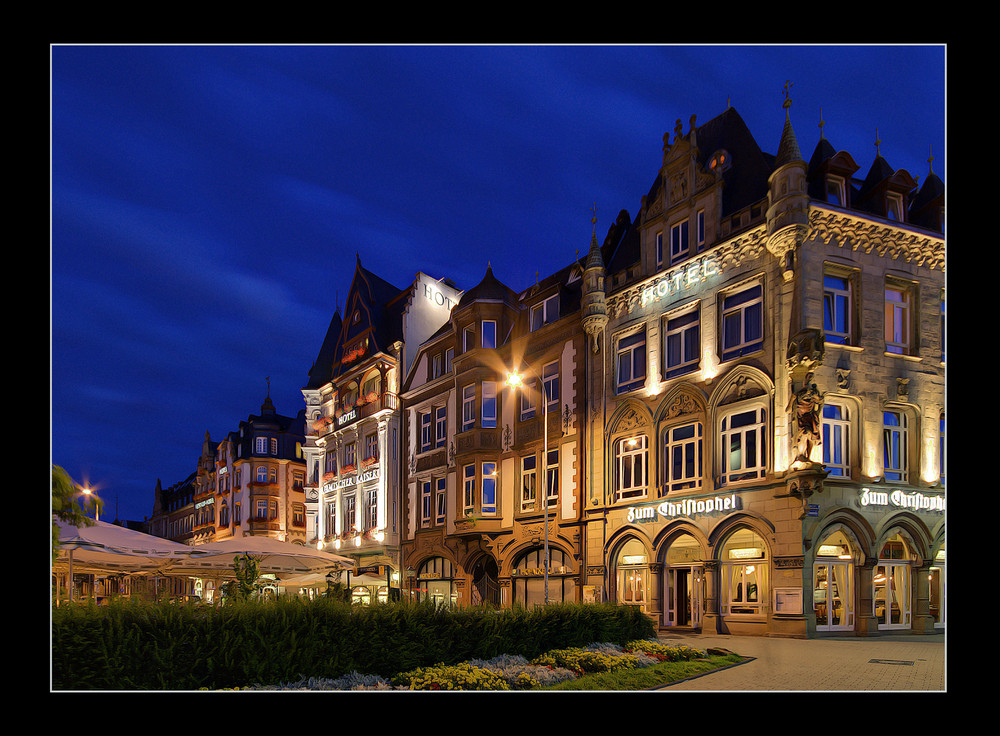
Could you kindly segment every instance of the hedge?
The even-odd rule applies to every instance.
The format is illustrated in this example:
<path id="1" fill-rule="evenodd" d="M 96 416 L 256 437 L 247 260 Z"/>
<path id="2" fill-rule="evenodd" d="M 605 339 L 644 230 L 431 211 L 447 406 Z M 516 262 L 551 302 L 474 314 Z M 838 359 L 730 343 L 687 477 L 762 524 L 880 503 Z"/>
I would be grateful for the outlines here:
<path id="1" fill-rule="evenodd" d="M 427 603 L 400 602 L 360 607 L 326 599 L 287 598 L 216 606 L 119 600 L 105 606 L 71 605 L 52 608 L 52 690 L 186 690 L 235 688 L 256 684 L 271 684 L 306 677 L 336 678 L 353 671 L 389 678 L 402 672 L 443 663 L 450 664 L 508 654 L 532 658 L 552 649 L 582 646 L 595 641 L 621 643 L 656 636 L 651 620 L 635 608 L 610 604 L 553 604 L 545 607 L 500 609 L 474 608 L 446 609 Z"/>

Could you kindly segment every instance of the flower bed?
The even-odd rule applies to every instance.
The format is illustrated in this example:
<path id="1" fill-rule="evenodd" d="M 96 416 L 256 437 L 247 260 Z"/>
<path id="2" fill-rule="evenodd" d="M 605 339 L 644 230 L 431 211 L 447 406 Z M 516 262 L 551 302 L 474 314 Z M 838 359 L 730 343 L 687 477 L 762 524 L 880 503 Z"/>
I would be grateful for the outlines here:
<path id="1" fill-rule="evenodd" d="M 401 673 L 390 680 L 374 675 L 364 675 L 354 672 L 335 679 L 307 678 L 277 685 L 248 687 L 243 690 L 474 690 L 501 691 L 530 690 L 577 678 L 586 674 L 649 666 L 666 661 L 680 661 L 706 657 L 704 652 L 685 646 L 669 646 L 652 639 L 627 642 L 624 646 L 607 643 L 594 643 L 587 646 L 553 650 L 531 660 L 519 655 L 502 655 L 487 660 L 475 659 L 455 665 L 438 664 Z"/>

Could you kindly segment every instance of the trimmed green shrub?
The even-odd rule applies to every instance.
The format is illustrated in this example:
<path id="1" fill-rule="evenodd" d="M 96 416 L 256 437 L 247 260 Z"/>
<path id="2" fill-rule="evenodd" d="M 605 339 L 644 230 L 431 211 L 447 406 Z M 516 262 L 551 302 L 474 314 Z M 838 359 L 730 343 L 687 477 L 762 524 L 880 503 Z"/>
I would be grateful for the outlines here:
<path id="1" fill-rule="evenodd" d="M 656 636 L 651 620 L 635 608 L 608 604 L 557 604 L 529 609 L 439 608 L 429 603 L 400 602 L 359 607 L 328 598 L 309 600 L 291 597 L 270 601 L 250 601 L 217 606 L 118 600 L 107 606 L 81 605 L 61 606 L 52 610 L 52 686 L 54 690 L 176 690 L 223 689 L 297 681 L 304 677 L 335 678 L 354 672 L 389 678 L 403 672 L 508 654 L 534 658 L 549 650 L 581 646 L 594 641 L 623 643 Z"/>

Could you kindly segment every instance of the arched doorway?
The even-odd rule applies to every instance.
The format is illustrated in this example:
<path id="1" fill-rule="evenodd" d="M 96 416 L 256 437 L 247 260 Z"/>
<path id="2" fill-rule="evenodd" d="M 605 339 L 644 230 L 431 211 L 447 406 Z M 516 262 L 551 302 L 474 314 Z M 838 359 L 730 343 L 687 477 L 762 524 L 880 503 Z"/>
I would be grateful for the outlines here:
<path id="1" fill-rule="evenodd" d="M 472 568 L 472 604 L 499 607 L 500 603 L 500 590 L 498 578 L 498 567 L 496 562 L 490 555 L 483 555 L 476 562 Z"/>
<path id="2" fill-rule="evenodd" d="M 684 532 L 671 541 L 665 555 L 664 584 L 663 625 L 670 626 L 701 628 L 705 597 L 704 593 L 705 581 L 703 556 L 701 546 L 693 536 Z"/>
<path id="3" fill-rule="evenodd" d="M 911 627 L 912 615 L 911 574 L 911 561 L 915 553 L 910 544 L 903 534 L 897 532 L 886 540 L 880 548 L 873 578 L 873 613 L 880 630 L 907 629 Z"/>
<path id="4" fill-rule="evenodd" d="M 767 545 L 763 538 L 750 528 L 742 527 L 731 533 L 722 545 L 719 556 L 721 612 L 723 616 L 737 620 L 762 619 L 766 617 L 766 608 L 769 597 L 769 586 Z"/>
<path id="5" fill-rule="evenodd" d="M 529 550 L 516 560 L 512 572 L 512 601 L 526 606 L 545 605 L 544 548 L 538 547 Z M 573 575 L 574 569 L 571 556 L 557 548 L 549 548 L 551 562 L 548 578 L 548 603 L 571 602 L 575 600 L 575 584 Z"/>
<path id="6" fill-rule="evenodd" d="M 638 538 L 631 538 L 621 546 L 615 558 L 616 598 L 619 603 L 638 606 L 641 610 L 646 611 L 649 603 L 649 560 L 645 545 Z"/>
<path id="7" fill-rule="evenodd" d="M 855 622 L 854 593 L 854 579 L 855 571 L 854 562 L 856 551 L 849 537 L 841 530 L 837 530 L 825 537 L 817 547 L 813 568 L 813 605 L 817 632 L 827 632 L 852 630 Z"/>

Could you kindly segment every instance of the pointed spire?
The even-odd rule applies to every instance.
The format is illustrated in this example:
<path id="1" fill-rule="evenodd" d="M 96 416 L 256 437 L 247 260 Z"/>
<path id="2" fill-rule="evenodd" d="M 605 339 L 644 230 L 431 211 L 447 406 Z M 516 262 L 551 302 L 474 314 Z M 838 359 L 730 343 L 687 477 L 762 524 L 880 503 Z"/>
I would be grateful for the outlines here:
<path id="1" fill-rule="evenodd" d="M 786 81 L 784 88 L 785 99 L 783 105 L 786 113 L 786 117 L 777 155 L 776 165 L 779 167 L 785 164 L 795 161 L 804 161 L 793 129 L 791 123 L 789 109 L 792 101 L 789 95 L 792 84 L 790 81 Z"/>

